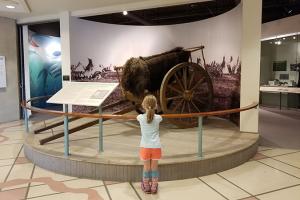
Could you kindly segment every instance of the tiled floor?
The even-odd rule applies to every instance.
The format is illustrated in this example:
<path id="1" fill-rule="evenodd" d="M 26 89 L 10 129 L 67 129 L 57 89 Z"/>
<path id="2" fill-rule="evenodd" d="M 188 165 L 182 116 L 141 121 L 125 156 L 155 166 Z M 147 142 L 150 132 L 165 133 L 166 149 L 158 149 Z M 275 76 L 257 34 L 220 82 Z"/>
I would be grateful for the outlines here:
<path id="1" fill-rule="evenodd" d="M 89 180 L 66 176 L 47 171 L 38 167 L 31 163 L 24 157 L 23 148 L 23 136 L 22 138 L 23 127 L 22 122 L 12 122 L 10 123 L 0 124 L 0 200 L 19 200 L 23 199 L 42 200 L 61 200 L 65 199 L 80 200 L 142 200 L 196 200 L 200 199 L 207 200 L 253 200 L 257 199 L 264 200 L 300 200 L 300 150 L 271 148 L 267 147 L 260 147 L 259 152 L 252 160 L 236 168 L 212 175 L 190 179 L 164 182 L 159 182 L 159 192 L 155 195 L 147 195 L 142 192 L 140 188 L 140 183 L 134 183 L 128 182 L 122 183 L 98 180 Z"/>

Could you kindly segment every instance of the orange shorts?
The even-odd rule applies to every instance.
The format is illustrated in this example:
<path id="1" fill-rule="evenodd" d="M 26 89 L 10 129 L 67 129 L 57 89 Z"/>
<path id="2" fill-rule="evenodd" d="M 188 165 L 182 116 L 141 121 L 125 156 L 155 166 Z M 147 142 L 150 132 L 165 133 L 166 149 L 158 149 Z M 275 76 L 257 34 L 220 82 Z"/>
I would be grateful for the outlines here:
<path id="1" fill-rule="evenodd" d="M 162 148 L 145 148 L 141 147 L 140 150 L 140 159 L 144 161 L 152 159 L 153 160 L 157 160 L 161 159 L 161 154 L 162 156 L 161 149 Z"/>

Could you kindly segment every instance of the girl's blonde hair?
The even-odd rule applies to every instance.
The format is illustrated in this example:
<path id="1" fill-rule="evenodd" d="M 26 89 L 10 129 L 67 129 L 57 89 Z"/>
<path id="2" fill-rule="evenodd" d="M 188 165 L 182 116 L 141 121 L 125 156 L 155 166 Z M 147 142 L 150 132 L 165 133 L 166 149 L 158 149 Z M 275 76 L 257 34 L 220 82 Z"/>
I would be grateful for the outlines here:
<path id="1" fill-rule="evenodd" d="M 157 106 L 157 101 L 155 96 L 151 95 L 148 95 L 143 99 L 142 106 L 146 111 L 147 115 L 147 123 L 151 123 L 153 120 L 155 112 L 155 110 Z"/>

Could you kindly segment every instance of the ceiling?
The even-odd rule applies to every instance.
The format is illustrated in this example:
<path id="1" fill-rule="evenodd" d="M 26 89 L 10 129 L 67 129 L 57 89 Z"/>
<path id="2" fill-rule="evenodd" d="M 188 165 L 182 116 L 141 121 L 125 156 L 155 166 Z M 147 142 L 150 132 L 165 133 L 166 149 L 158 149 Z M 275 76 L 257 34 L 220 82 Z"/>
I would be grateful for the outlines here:
<path id="1" fill-rule="evenodd" d="M 300 14 L 300 0 L 263 0 L 263 4 L 262 21 L 264 23 L 268 22 L 287 17 L 295 15 Z"/>
<path id="2" fill-rule="evenodd" d="M 213 0 L 215 1 L 200 2 L 161 8 L 148 9 L 140 10 L 129 12 L 127 16 L 123 16 L 121 12 L 110 14 L 86 17 L 83 17 L 83 19 L 100 22 L 117 24 L 132 25 L 158 25 L 175 24 L 188 22 L 200 20 L 205 19 L 222 14 L 230 10 L 239 4 L 241 0 Z M 262 23 L 268 22 L 295 15 L 300 14 L 300 0 L 263 0 L 262 19 Z"/>
<path id="3" fill-rule="evenodd" d="M 155 25 L 181 23 L 204 19 L 224 13 L 236 6 L 241 0 L 0 0 L 0 16 L 17 19 L 20 24 L 32 23 L 39 21 L 51 21 L 59 19 L 59 13 L 65 11 L 69 11 L 72 16 L 82 17 L 88 20 L 110 23 L 122 24 L 147 25 Z M 262 21 L 263 23 L 299 14 L 300 14 L 300 0 L 263 0 L 263 4 Z M 15 5 L 16 9 L 9 9 L 4 6 L 10 4 Z M 127 16 L 123 16 L 121 10 L 126 10 L 130 11 Z"/>
<path id="4" fill-rule="evenodd" d="M 0 0 L 0 16 L 5 17 L 16 19 L 20 20 L 22 24 L 23 21 L 38 20 L 37 16 L 38 17 L 43 18 L 47 18 L 47 16 L 58 19 L 59 13 L 65 11 L 70 11 L 72 16 L 88 16 L 100 14 L 104 14 L 123 11 L 125 9 L 129 10 L 136 9 L 144 9 L 148 8 L 168 6 L 180 4 L 196 2 L 207 1 L 208 0 Z M 14 4 L 16 7 L 16 9 L 9 9 L 4 6 L 9 4 Z"/>
<path id="5" fill-rule="evenodd" d="M 101 15 L 87 17 L 83 17 L 83 19 L 99 22 L 116 24 L 131 25 L 163 25 L 183 23 L 201 20 L 216 16 L 226 12 L 230 10 L 239 4 L 241 0 L 216 0 L 212 1 L 200 2 L 166 7 L 147 9 L 131 11 L 125 16 L 121 12 L 116 13 Z"/>

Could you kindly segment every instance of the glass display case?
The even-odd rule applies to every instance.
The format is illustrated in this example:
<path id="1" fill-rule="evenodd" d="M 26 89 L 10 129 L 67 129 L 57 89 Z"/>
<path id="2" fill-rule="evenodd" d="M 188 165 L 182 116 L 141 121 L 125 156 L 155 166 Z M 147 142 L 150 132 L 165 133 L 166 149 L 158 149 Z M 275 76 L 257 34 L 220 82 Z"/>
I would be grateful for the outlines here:
<path id="1" fill-rule="evenodd" d="M 261 104 L 266 105 L 282 107 L 293 108 L 299 108 L 300 102 L 299 104 L 300 97 L 299 99 L 300 94 L 292 92 L 283 92 L 282 88 L 287 87 L 293 87 L 293 90 L 285 90 L 288 91 L 296 91 L 300 90 L 299 72 L 300 70 L 300 36 L 298 32 L 293 34 L 283 35 L 261 41 L 261 68 L 260 79 L 261 87 L 278 87 L 278 92 L 274 92 L 274 88 L 269 92 L 264 88 L 259 91 L 264 91 L 261 94 Z M 278 100 L 280 94 L 280 103 Z"/>

